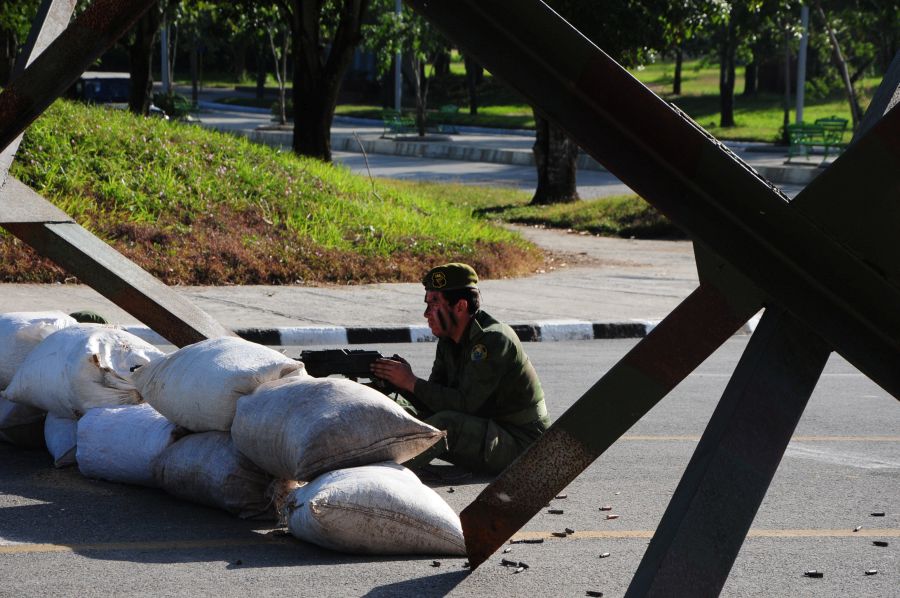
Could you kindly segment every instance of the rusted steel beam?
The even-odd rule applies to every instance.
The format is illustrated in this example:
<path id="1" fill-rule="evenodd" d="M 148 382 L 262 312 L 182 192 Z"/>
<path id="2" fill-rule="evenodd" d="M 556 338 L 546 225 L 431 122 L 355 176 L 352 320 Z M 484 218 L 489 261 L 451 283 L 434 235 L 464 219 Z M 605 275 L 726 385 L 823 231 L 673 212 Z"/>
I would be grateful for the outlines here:
<path id="1" fill-rule="evenodd" d="M 627 591 L 625 596 L 717 596 L 720 592 L 831 351 L 825 342 L 790 314 L 776 308 L 767 310 L 754 333 L 689 463 Z"/>
<path id="2" fill-rule="evenodd" d="M 149 7 L 155 4 L 157 0 L 94 0 L 85 12 L 81 14 L 0 94 L 0 149 L 5 149 L 58 97 L 65 92 L 92 63 L 134 24 Z"/>
<path id="3" fill-rule="evenodd" d="M 728 338 L 761 307 L 761 296 L 739 279 L 717 280 L 713 274 L 687 298 L 557 420 L 545 434 L 483 491 L 461 514 L 469 561 L 473 568 L 478 566 L 539 511 Z M 746 291 L 727 294 L 719 286 Z"/>
<path id="4" fill-rule="evenodd" d="M 41 5 L 35 18 L 28 38 L 16 61 L 13 78 L 22 72 L 65 28 L 70 20 L 75 7 L 75 0 L 44 0 Z M 11 143 L 0 152 L 0 187 L 5 181 L 10 167 L 21 140 L 20 133 Z"/>
<path id="5" fill-rule="evenodd" d="M 0 224 L 37 251 L 71 273 L 177 346 L 182 346 L 206 339 L 232 335 L 232 333 L 158 280 L 94 236 L 32 190 L 12 176 L 0 189 Z"/>
<path id="6" fill-rule="evenodd" d="M 769 296 L 829 341 L 840 353 L 894 396 L 900 397 L 900 310 L 900 283 L 897 278 L 896 242 L 879 237 L 877 246 L 849 247 L 831 222 L 824 223 L 807 211 L 793 208 L 786 198 L 753 170 L 683 114 L 648 90 L 614 61 L 538 0 L 461 0 L 456 3 L 408 0 L 408 4 L 442 29 L 452 39 L 494 73 L 519 90 L 544 115 L 565 129 L 581 147 L 701 243 L 741 271 Z M 885 205 L 896 200 L 900 169 L 900 111 L 893 110 L 851 147 L 803 193 L 814 193 L 831 207 L 845 201 L 835 190 L 846 192 L 852 180 L 865 181 L 870 201 Z M 866 216 L 886 227 L 900 228 L 896 209 L 886 213 Z"/>

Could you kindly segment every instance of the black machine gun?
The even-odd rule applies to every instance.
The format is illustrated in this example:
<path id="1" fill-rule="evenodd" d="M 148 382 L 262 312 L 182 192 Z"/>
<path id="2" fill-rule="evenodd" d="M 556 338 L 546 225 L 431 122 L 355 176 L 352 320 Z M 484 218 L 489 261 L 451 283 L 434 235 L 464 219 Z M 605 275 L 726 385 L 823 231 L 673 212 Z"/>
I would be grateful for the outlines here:
<path id="1" fill-rule="evenodd" d="M 338 374 L 358 382 L 360 378 L 370 379 L 368 385 L 386 394 L 397 392 L 397 389 L 387 382 L 374 376 L 371 371 L 370 366 L 374 361 L 383 357 L 381 353 L 374 350 L 327 349 L 323 350 L 302 350 L 299 360 L 304 364 L 307 373 L 315 377 L 323 377 Z"/>
<path id="2" fill-rule="evenodd" d="M 356 381 L 363 377 L 370 381 L 362 383 L 387 395 L 397 394 L 405 399 L 416 408 L 427 412 L 428 408 L 411 393 L 401 390 L 385 380 L 375 377 L 370 368 L 371 364 L 378 359 L 385 358 L 380 352 L 373 350 L 328 349 L 324 350 L 308 350 L 302 351 L 299 359 L 304 365 L 307 373 L 314 377 L 325 377 L 337 374 Z M 397 354 L 386 358 L 398 361 L 404 361 Z"/>

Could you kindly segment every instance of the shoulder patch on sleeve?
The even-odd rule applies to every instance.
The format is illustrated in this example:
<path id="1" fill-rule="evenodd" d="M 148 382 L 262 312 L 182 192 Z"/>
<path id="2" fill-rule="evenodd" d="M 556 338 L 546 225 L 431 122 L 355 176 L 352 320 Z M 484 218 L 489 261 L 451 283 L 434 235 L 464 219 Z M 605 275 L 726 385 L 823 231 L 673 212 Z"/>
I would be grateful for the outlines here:
<path id="1" fill-rule="evenodd" d="M 485 345 L 479 343 L 472 348 L 471 355 L 471 361 L 476 362 L 485 360 L 488 356 L 488 352 Z"/>

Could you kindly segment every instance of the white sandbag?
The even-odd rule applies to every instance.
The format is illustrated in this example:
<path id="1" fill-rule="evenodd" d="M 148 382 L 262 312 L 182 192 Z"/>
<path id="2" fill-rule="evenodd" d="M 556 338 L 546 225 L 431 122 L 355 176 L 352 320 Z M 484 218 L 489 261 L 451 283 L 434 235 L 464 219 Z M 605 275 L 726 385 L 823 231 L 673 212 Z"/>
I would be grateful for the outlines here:
<path id="1" fill-rule="evenodd" d="M 157 459 L 154 465 L 154 475 L 157 485 L 174 496 L 194 502 L 223 509 L 241 518 L 276 519 L 274 504 L 280 494 L 296 488 L 296 483 L 283 480 L 277 480 L 259 468 L 235 449 L 230 436 L 227 432 L 212 431 L 187 435 L 169 446 Z"/>
<path id="2" fill-rule="evenodd" d="M 97 325 L 75 325 L 51 334 L 32 350 L 20 366 L 4 394 L 7 399 L 36 407 L 63 417 L 77 418 L 93 407 L 133 404 L 140 402 L 141 398 L 132 381 L 132 370 L 149 363 L 151 359 L 164 354 L 158 349 L 126 331 Z"/>
<path id="3" fill-rule="evenodd" d="M 227 337 L 204 341 L 184 347 L 136 371 L 134 381 L 143 398 L 168 419 L 194 432 L 213 431 L 229 431 L 235 412 L 235 404 L 240 397 L 251 393 L 262 383 L 305 373 L 302 363 L 264 346 L 235 337 Z"/>
<path id="4" fill-rule="evenodd" d="M 64 418 L 48 412 L 44 426 L 44 433 L 46 446 L 54 460 L 54 466 L 58 468 L 74 465 L 76 462 L 77 420 L 70 418 Z"/>
<path id="5" fill-rule="evenodd" d="M 45 447 L 44 434 L 44 422 L 47 412 L 30 406 L 12 402 L 0 397 L 0 441 L 8 442 L 24 448 L 41 448 Z"/>
<path id="6" fill-rule="evenodd" d="M 170 445 L 183 435 L 184 431 L 158 413 L 147 403 L 136 405 L 90 409 L 78 422 L 76 459 L 81 473 L 86 476 L 118 482 L 156 487 L 156 482 L 153 473 L 153 465 L 156 458 Z"/>
<path id="7" fill-rule="evenodd" d="M 421 483 L 411 471 L 393 462 L 339 470 L 327 473 L 294 491 L 287 502 L 286 513 L 290 532 L 297 538 L 329 549 L 356 554 L 403 555 L 423 554 L 432 555 L 465 555 L 465 545 L 460 519 L 452 509 L 435 491 Z"/>
<path id="8" fill-rule="evenodd" d="M 327 471 L 385 461 L 405 462 L 439 441 L 443 441 L 445 433 L 412 417 L 393 401 L 379 392 L 361 384 L 346 379 L 302 377 L 291 378 L 262 385 L 255 393 L 239 400 L 232 430 L 235 447 L 255 463 L 276 477 L 301 481 L 308 481 Z"/>
<path id="9" fill-rule="evenodd" d="M 54 332 L 77 324 L 76 320 L 60 311 L 50 312 L 13 312 L 0 314 L 0 389 L 5 388 L 9 384 L 18 368 L 31 350 L 35 347 L 45 338 Z"/>

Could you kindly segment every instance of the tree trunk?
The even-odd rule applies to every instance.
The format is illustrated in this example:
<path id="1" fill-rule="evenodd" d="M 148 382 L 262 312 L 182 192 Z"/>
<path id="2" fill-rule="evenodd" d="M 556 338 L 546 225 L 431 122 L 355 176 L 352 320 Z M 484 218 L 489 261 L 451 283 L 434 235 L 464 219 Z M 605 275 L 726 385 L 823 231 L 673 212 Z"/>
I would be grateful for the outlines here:
<path id="1" fill-rule="evenodd" d="M 789 145 L 790 141 L 790 136 L 788 131 L 788 127 L 790 122 L 790 114 L 791 96 L 790 92 L 791 82 L 790 70 L 791 62 L 791 54 L 789 40 L 790 32 L 786 30 L 784 38 L 785 51 L 784 56 L 784 65 L 785 69 L 784 84 L 783 124 L 781 141 L 782 145 Z"/>
<path id="2" fill-rule="evenodd" d="M 192 103 L 196 106 L 199 100 L 199 39 L 195 34 L 191 44 L 190 55 L 190 66 Z"/>
<path id="3" fill-rule="evenodd" d="M 683 50 L 681 43 L 675 47 L 675 62 L 673 82 L 673 89 L 672 91 L 673 95 L 681 95 L 682 83 L 683 52 Z"/>
<path id="4" fill-rule="evenodd" d="M 232 45 L 233 53 L 233 68 L 235 81 L 240 84 L 247 78 L 247 52 L 249 44 L 246 39 L 241 39 Z"/>
<path id="5" fill-rule="evenodd" d="M 827 20 L 825 13 L 821 6 L 820 2 L 816 0 L 815 5 L 816 11 L 822 20 L 833 49 L 832 56 L 836 66 L 841 76 L 848 98 L 854 131 L 856 129 L 861 119 L 861 111 L 855 91 L 853 83 L 850 77 L 846 62 L 843 57 L 837 37 Z"/>
<path id="6" fill-rule="evenodd" d="M 256 72 L 256 99 L 261 100 L 263 99 L 265 92 L 265 84 L 267 76 L 266 61 L 267 54 L 264 42 L 258 42 Z"/>
<path id="7" fill-rule="evenodd" d="M 477 87 L 483 79 L 483 66 L 472 58 L 467 55 L 464 58 L 466 78 L 469 100 L 469 108 L 470 114 L 474 115 L 478 113 L 478 92 Z"/>
<path id="8" fill-rule="evenodd" d="M 300 0 L 293 0 L 281 6 L 287 9 L 287 16 L 291 25 L 294 61 L 294 72 L 292 94 L 294 109 L 293 152 L 331 162 L 330 131 L 342 79 L 352 61 L 353 53 L 361 40 L 361 24 L 369 5 L 369 0 L 345 0 L 339 4 L 339 21 L 330 45 L 320 43 L 320 3 Z"/>
<path id="9" fill-rule="evenodd" d="M 538 176 L 538 184 L 530 204 L 548 204 L 574 202 L 579 199 L 576 188 L 576 181 L 578 146 L 559 128 L 555 126 L 535 112 L 536 138 L 533 150 Z"/>
<path id="10" fill-rule="evenodd" d="M 155 37 L 159 28 L 162 13 L 155 5 L 143 15 L 133 27 L 134 40 L 128 49 L 130 68 L 130 75 L 129 110 L 136 114 L 147 115 L 151 104 L 153 83 L 151 69 Z"/>
<path id="11" fill-rule="evenodd" d="M 18 46 L 18 41 L 16 33 L 11 31 L 2 31 L 0 34 L 0 52 L 2 52 L 2 56 L 0 56 L 0 86 L 8 85 L 12 75 L 17 56 Z"/>
<path id="12" fill-rule="evenodd" d="M 425 74 L 426 65 L 424 61 L 413 59 L 413 70 L 415 74 L 416 116 L 415 117 L 418 135 L 423 138 L 426 133 L 427 116 L 426 118 L 427 97 L 429 81 Z"/>
<path id="13" fill-rule="evenodd" d="M 720 95 L 720 127 L 735 127 L 734 114 L 735 55 L 736 47 L 734 17 L 731 17 L 728 24 L 723 29 L 723 37 L 720 48 L 720 79 L 719 83 Z"/>
<path id="14" fill-rule="evenodd" d="M 751 62 L 746 65 L 744 77 L 744 89 L 742 93 L 743 97 L 751 97 L 756 95 L 758 90 L 758 72 L 759 68 L 758 61 L 755 57 Z"/>

